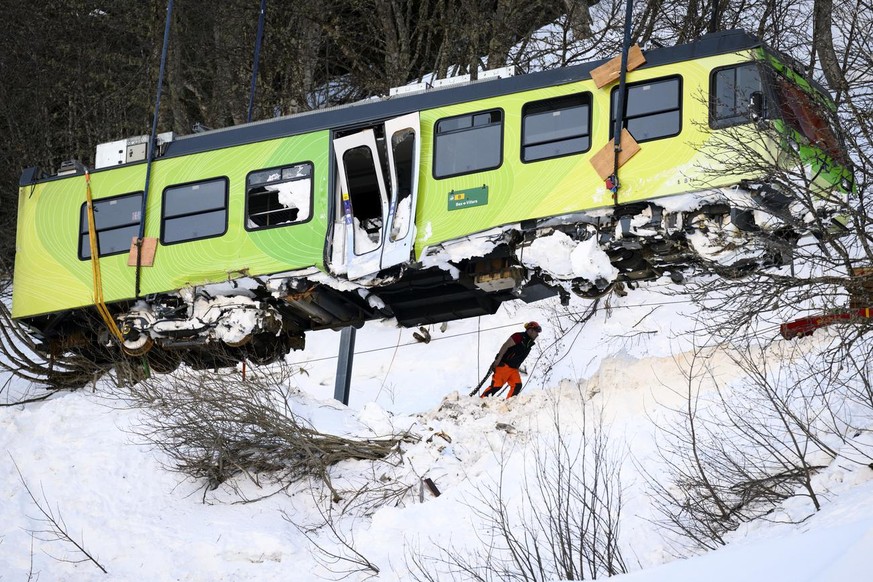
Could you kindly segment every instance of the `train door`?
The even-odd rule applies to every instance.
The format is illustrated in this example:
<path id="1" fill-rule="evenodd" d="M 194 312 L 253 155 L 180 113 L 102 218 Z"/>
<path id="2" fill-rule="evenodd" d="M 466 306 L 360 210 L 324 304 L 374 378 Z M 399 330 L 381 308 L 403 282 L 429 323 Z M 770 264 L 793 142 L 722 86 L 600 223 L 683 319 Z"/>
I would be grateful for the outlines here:
<path id="1" fill-rule="evenodd" d="M 385 126 L 385 141 L 391 182 L 389 211 L 385 244 L 382 255 L 381 267 L 386 268 L 409 260 L 415 237 L 415 216 L 419 175 L 420 148 L 419 121 L 418 112 L 386 121 Z"/>
<path id="2" fill-rule="evenodd" d="M 420 154 L 419 117 L 416 113 L 389 120 L 375 127 L 370 127 L 334 139 L 333 145 L 337 164 L 341 220 L 334 232 L 334 249 L 345 249 L 339 255 L 334 251 L 332 265 L 337 272 L 341 262 L 349 279 L 355 279 L 376 273 L 381 269 L 399 264 L 409 259 L 415 235 L 414 223 Z"/>

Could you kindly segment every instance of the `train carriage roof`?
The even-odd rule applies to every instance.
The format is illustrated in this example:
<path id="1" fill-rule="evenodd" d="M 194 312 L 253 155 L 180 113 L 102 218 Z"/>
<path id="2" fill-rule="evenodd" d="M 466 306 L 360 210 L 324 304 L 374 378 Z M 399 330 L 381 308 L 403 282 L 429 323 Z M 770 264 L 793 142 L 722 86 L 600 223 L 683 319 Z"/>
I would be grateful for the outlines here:
<path id="1" fill-rule="evenodd" d="M 174 157 L 321 130 L 348 127 L 428 109 L 568 83 L 591 78 L 590 71 L 609 60 L 608 59 L 505 78 L 474 82 L 463 85 L 425 91 L 420 93 L 380 99 L 371 99 L 347 105 L 254 122 L 247 124 L 209 131 L 204 133 L 177 137 L 175 141 L 168 144 L 163 157 Z M 645 68 L 744 50 L 762 46 L 762 41 L 742 30 L 729 30 L 706 35 L 699 40 L 685 45 L 647 50 Z"/>

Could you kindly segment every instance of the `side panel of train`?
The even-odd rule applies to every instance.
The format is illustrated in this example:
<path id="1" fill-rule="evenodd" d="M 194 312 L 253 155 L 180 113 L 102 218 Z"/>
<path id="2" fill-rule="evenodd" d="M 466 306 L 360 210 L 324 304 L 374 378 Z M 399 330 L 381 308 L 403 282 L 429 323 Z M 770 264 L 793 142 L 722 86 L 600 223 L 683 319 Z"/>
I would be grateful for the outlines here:
<path id="1" fill-rule="evenodd" d="M 153 166 L 145 236 L 160 239 L 153 266 L 141 269 L 141 294 L 146 295 L 243 277 L 323 265 L 323 251 L 329 223 L 327 197 L 329 131 L 159 161 Z M 95 297 L 85 205 L 86 179 L 81 175 L 24 187 L 20 195 L 13 307 L 14 317 L 26 317 L 92 305 Z M 90 177 L 97 234 L 100 238 L 103 299 L 108 303 L 134 298 L 135 268 L 128 265 L 131 241 L 138 236 L 145 171 L 145 163 L 95 173 Z M 246 224 L 246 189 L 256 188 L 258 183 L 295 185 L 297 214 L 277 217 L 294 223 L 272 228 L 268 218 Z"/>
<path id="2" fill-rule="evenodd" d="M 615 106 L 616 83 L 599 90 L 590 80 L 562 86 L 422 112 L 424 154 L 422 158 L 418 250 L 495 226 L 613 206 L 612 194 L 591 164 L 591 158 L 602 148 L 612 149 L 610 106 Z M 712 69 L 749 60 L 749 54 L 719 56 L 674 66 L 637 70 L 628 75 L 631 105 L 628 115 L 635 115 L 639 129 L 633 131 L 642 147 L 621 169 L 620 203 L 625 204 L 736 183 L 737 177 L 719 173 L 706 146 L 710 133 L 707 127 L 708 107 L 707 90 Z M 482 197 L 483 203 L 465 207 L 454 202 L 453 196 L 472 191 Z M 471 164 L 490 164 L 498 167 L 485 171 L 470 170 Z M 477 118 L 489 117 L 489 123 L 476 127 Z M 549 141 L 538 141 L 536 133 L 539 128 Z M 467 125 L 459 130 L 451 127 L 463 123 Z"/>

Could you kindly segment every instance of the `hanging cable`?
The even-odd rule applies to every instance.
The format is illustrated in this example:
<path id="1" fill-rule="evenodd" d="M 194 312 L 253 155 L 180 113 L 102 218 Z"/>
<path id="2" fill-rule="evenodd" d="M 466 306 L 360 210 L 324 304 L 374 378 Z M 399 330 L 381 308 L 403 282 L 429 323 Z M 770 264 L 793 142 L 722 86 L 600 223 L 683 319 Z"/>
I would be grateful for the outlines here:
<path id="1" fill-rule="evenodd" d="M 265 22 L 266 6 L 266 0 L 261 0 L 259 17 L 253 61 L 249 105 L 248 103 L 247 122 L 251 122 L 252 118 L 255 94 L 256 90 L 256 82 L 258 71 L 260 51 L 262 42 Z"/>
<path id="2" fill-rule="evenodd" d="M 124 339 L 114 319 L 111 315 L 104 301 L 102 287 L 102 282 L 99 258 L 99 253 L 94 215 L 93 202 L 90 178 L 90 173 L 86 170 L 85 174 L 86 192 L 86 204 L 92 273 L 92 290 L 94 303 L 100 315 L 110 332 L 119 342 L 123 343 Z"/>
<path id="3" fill-rule="evenodd" d="M 626 0 L 626 8 L 625 23 L 619 82 L 618 99 L 614 129 L 614 170 L 612 175 L 607 178 L 607 187 L 612 191 L 613 203 L 618 205 L 618 192 L 620 185 L 618 174 L 620 154 L 622 150 L 621 143 L 621 137 L 626 115 L 627 102 L 627 95 L 626 81 L 628 62 L 628 55 L 630 50 L 633 0 Z"/>
<path id="4" fill-rule="evenodd" d="M 151 168 L 155 155 L 155 150 L 157 146 L 157 129 L 162 89 L 167 57 L 173 4 L 173 0 L 168 0 L 162 51 L 156 94 L 156 98 L 149 144 L 147 150 L 147 160 L 145 182 L 140 213 L 140 225 L 135 245 L 137 249 L 135 283 L 135 297 L 140 298 L 141 283 L 142 247 L 146 224 L 146 213 L 150 182 Z"/>

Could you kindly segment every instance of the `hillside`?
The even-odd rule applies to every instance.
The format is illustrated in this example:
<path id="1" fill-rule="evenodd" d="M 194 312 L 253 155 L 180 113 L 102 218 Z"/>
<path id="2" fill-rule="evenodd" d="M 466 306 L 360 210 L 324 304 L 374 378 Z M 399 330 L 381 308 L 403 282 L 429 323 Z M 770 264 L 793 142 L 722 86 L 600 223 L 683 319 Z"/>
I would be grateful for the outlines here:
<path id="1" fill-rule="evenodd" d="M 0 409 L 0 442 L 7 453 L 0 472 L 5 499 L 0 508 L 0 580 L 145 580 L 336 579 L 356 566 L 347 561 L 336 562 L 314 548 L 313 542 L 335 555 L 350 555 L 324 525 L 324 510 L 350 509 L 346 517 L 332 520 L 339 534 L 380 571 L 376 580 L 411 580 L 415 561 L 426 565 L 432 579 L 451 579 L 445 557 L 476 562 L 476 551 L 501 544 L 489 537 L 487 512 L 502 486 L 509 519 L 543 501 L 533 468 L 549 467 L 550 450 L 586 451 L 589 470 L 573 472 L 588 479 L 594 452 L 600 451 L 604 477 L 619 477 L 621 494 L 618 542 L 629 580 L 863 580 L 873 563 L 873 472 L 848 449 L 813 477 L 823 505 L 817 513 L 807 497 L 788 498 L 767 515 L 728 534 L 728 547 L 688 560 L 672 561 L 681 546 L 660 524 L 649 478 L 665 476 L 658 446 L 685 401 L 691 335 L 698 316 L 682 298 L 655 293 L 656 287 L 613 299 L 583 328 L 572 324 L 572 314 L 584 310 L 584 303 L 514 305 L 492 317 L 432 327 L 433 342 L 421 345 L 389 322 L 370 324 L 359 331 L 350 408 L 331 400 L 338 333 L 313 333 L 307 351 L 290 357 L 305 371 L 287 379 L 291 410 L 324 432 L 366 439 L 407 430 L 420 439 L 402 445 L 402 456 L 382 461 L 345 461 L 331 468 L 332 484 L 344 493 L 343 501 L 332 504 L 324 499 L 325 490 L 309 480 L 283 489 L 268 473 L 231 479 L 214 490 L 167 469 L 168 458 L 142 439 L 143 411 L 129 407 L 122 392 L 106 377 L 88 390 L 59 394 L 44 402 Z M 467 397 L 503 338 L 531 318 L 545 326 L 537 352 L 529 357 L 525 391 L 513 401 Z M 55 541 L 22 484 L 24 479 L 36 498 L 108 572 L 108 577 L 65 542 Z M 709 352 L 712 373 L 702 391 L 743 382 L 747 375 L 722 351 Z M 382 491 L 395 496 L 373 512 L 354 510 Z M 798 343 L 809 353 L 829 338 L 825 331 Z M 26 388 L 12 381 L 3 392 L 4 402 Z M 420 483 L 429 477 L 441 493 L 438 498 Z M 267 372 L 248 369 L 248 383 Z M 349 579 L 367 579 L 366 573 L 356 572 Z M 368 488 L 372 496 L 350 494 Z"/>

